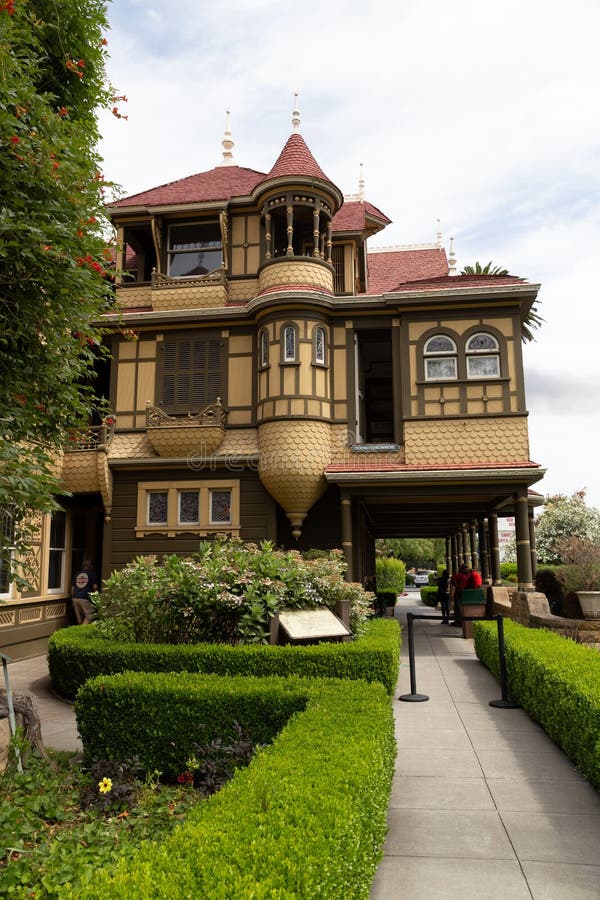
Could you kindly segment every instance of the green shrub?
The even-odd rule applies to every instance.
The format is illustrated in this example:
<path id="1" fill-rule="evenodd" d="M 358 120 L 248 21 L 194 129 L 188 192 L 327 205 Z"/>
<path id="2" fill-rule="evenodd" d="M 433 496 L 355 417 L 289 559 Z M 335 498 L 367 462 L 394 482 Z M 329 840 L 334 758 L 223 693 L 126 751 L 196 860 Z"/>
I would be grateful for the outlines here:
<path id="1" fill-rule="evenodd" d="M 420 594 L 422 602 L 429 607 L 436 608 L 438 601 L 438 591 L 437 586 L 422 586 L 420 589 Z"/>
<path id="2" fill-rule="evenodd" d="M 513 698 L 536 720 L 596 787 L 600 787 L 600 654 L 594 649 L 583 646 L 544 629 L 530 629 L 508 620 L 504 620 L 508 690 Z M 499 667 L 496 623 L 474 623 L 475 648 L 479 659 L 499 678 Z"/>
<path id="3" fill-rule="evenodd" d="M 242 644 L 267 642 L 270 616 L 282 608 L 311 608 L 326 606 L 336 611 L 338 601 L 348 600 L 350 604 L 350 626 L 355 633 L 361 629 L 372 598 L 361 586 L 344 581 L 345 563 L 341 551 L 331 551 L 316 558 L 305 559 L 296 551 L 275 550 L 271 542 L 265 541 L 258 546 L 234 540 L 219 539 L 200 543 L 199 553 L 187 558 L 167 554 L 160 563 L 154 556 L 141 556 L 124 568 L 114 572 L 105 580 L 102 592 L 96 595 L 97 617 L 96 626 L 101 633 L 113 639 L 146 643 L 188 644 L 201 642 Z"/>
<path id="4" fill-rule="evenodd" d="M 399 662 L 399 625 L 394 619 L 367 622 L 362 636 L 345 643 L 325 643 L 303 646 L 282 646 L 252 645 L 236 647 L 224 644 L 173 645 L 163 644 L 142 644 L 110 640 L 101 636 L 94 624 L 59 630 L 50 637 L 48 648 L 49 669 L 54 689 L 66 697 L 73 699 L 79 687 L 90 677 L 126 671 L 158 672 L 162 671 L 201 672 L 225 675 L 300 675 L 308 677 L 337 677 L 381 682 L 391 695 L 395 687 Z"/>
<path id="5" fill-rule="evenodd" d="M 377 592 L 387 591 L 392 591 L 397 594 L 404 591 L 406 578 L 406 568 L 404 562 L 393 557 L 380 557 L 376 559 L 376 578 Z"/>
<path id="6" fill-rule="evenodd" d="M 98 873 L 90 885 L 76 891 L 64 887 L 63 900 L 103 900 L 107 898 L 249 898 L 326 898 L 334 900 L 351 897 L 367 900 L 384 839 L 395 752 L 393 719 L 388 696 L 381 686 L 359 682 L 294 679 L 285 682 L 268 679 L 264 684 L 264 706 L 270 697 L 278 697 L 284 705 L 298 708 L 269 747 L 259 752 L 248 768 L 238 771 L 231 782 L 209 800 L 188 812 L 184 822 L 160 843 L 145 844 L 126 861 Z M 107 722 L 103 741 L 110 741 L 108 723 L 113 720 L 120 752 L 129 723 L 132 692 L 143 705 L 144 723 L 163 733 L 162 748 L 169 744 L 169 728 L 174 728 L 179 739 L 190 723 L 186 704 L 178 686 L 179 675 L 127 675 L 95 680 L 81 691 L 77 714 L 89 717 L 83 727 L 86 742 L 93 722 Z M 255 703 L 261 691 L 252 679 L 233 679 L 230 690 L 221 679 L 226 698 L 221 707 L 211 679 L 199 678 L 196 689 L 186 678 L 186 691 L 194 712 L 206 703 L 224 716 L 225 709 L 241 711 L 245 684 L 249 687 Z M 124 709 L 119 702 L 119 684 L 123 689 Z M 181 722 L 168 710 L 178 709 Z M 237 691 L 239 703 L 232 699 Z"/>

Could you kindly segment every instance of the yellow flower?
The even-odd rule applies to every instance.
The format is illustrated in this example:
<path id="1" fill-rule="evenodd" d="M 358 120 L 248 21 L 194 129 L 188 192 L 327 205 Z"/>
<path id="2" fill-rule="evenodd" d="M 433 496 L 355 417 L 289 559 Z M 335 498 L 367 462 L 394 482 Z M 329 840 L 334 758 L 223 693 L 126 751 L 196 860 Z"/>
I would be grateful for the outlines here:
<path id="1" fill-rule="evenodd" d="M 105 777 L 98 783 L 98 788 L 100 793 L 107 793 L 111 791 L 112 787 L 112 779 Z"/>

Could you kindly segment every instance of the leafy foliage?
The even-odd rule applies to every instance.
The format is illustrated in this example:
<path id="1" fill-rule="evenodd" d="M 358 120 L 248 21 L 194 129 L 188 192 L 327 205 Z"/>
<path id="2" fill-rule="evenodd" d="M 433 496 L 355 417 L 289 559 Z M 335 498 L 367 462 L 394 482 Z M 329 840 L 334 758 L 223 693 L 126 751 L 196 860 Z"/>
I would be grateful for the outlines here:
<path id="1" fill-rule="evenodd" d="M 364 622 L 371 597 L 358 585 L 344 582 L 345 563 L 341 551 L 333 551 L 313 559 L 305 559 L 296 551 L 276 551 L 271 542 L 265 541 L 258 546 L 234 540 L 219 539 L 201 543 L 199 553 L 186 559 L 174 555 L 165 557 L 161 563 L 153 556 L 139 557 L 124 569 L 114 572 L 105 582 L 102 593 L 95 596 L 98 613 L 97 628 L 102 635 L 120 640 L 162 643 L 186 643 L 209 642 L 238 644 L 265 643 L 268 637 L 269 617 L 282 608 L 312 608 L 326 606 L 335 610 L 338 600 L 350 600 L 351 627 L 357 632 Z"/>
<path id="2" fill-rule="evenodd" d="M 506 664 L 509 692 L 545 730 L 596 787 L 600 787 L 600 655 L 595 649 L 586 647 L 544 629 L 531 629 L 505 619 Z M 496 624 L 474 623 L 475 649 L 480 660 L 499 678 L 499 663 Z"/>
<path id="3" fill-rule="evenodd" d="M 110 301 L 110 287 L 105 276 L 106 258 L 103 175 L 96 145 L 99 137 L 95 109 L 110 106 L 112 93 L 105 80 L 106 38 L 106 2 L 97 0 L 21 0 L 0 8 L 0 232 L 0 463 L 0 508 L 10 509 L 16 522 L 16 545 L 25 550 L 32 533 L 31 510 L 50 510 L 57 485 L 52 460 L 66 429 L 88 419 L 92 399 L 91 376 L 101 337 L 99 330 L 89 323 L 97 320 Z"/>
<path id="4" fill-rule="evenodd" d="M 66 697 L 73 698 L 87 678 L 124 671 L 151 672 L 197 672 L 265 676 L 278 675 L 282 676 L 301 675 L 308 677 L 333 677 L 380 682 L 391 695 L 396 685 L 399 659 L 399 626 L 395 619 L 367 621 L 363 632 L 356 640 L 345 643 L 325 643 L 303 646 L 268 646 L 262 645 L 234 646 L 223 644 L 176 645 L 127 643 L 100 638 L 93 625 L 62 629 L 49 638 L 49 666 L 53 687 Z"/>

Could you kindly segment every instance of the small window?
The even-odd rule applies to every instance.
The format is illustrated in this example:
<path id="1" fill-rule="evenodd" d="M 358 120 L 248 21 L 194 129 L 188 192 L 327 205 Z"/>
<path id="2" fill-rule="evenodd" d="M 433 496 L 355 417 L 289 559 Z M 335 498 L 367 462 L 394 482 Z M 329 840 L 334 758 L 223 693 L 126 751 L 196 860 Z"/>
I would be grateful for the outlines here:
<path id="1" fill-rule="evenodd" d="M 283 362 L 296 362 L 297 358 L 297 331 L 295 325 L 287 325 L 283 331 Z"/>
<path id="2" fill-rule="evenodd" d="M 466 345 L 467 359 L 467 375 L 468 379 L 496 378 L 500 377 L 500 368 L 499 345 L 497 340 L 493 335 L 486 333 L 477 333 L 469 338 Z"/>
<path id="3" fill-rule="evenodd" d="M 269 364 L 269 335 L 266 329 L 260 331 L 259 342 L 259 364 L 260 368 L 266 368 Z"/>
<path id="4" fill-rule="evenodd" d="M 48 568 L 48 591 L 61 591 L 64 587 L 65 564 L 66 550 L 66 530 L 67 516 L 65 510 L 56 510 L 51 514 Z"/>
<path id="5" fill-rule="evenodd" d="M 168 495 L 167 491 L 150 491 L 148 494 L 148 524 L 165 524 L 167 521 Z"/>
<path id="6" fill-rule="evenodd" d="M 210 490 L 210 525 L 227 524 L 231 524 L 231 490 Z"/>
<path id="7" fill-rule="evenodd" d="M 179 491 L 179 524 L 183 525 L 196 524 L 200 522 L 200 496 L 199 491 Z"/>
<path id="8" fill-rule="evenodd" d="M 316 365 L 326 365 L 326 333 L 324 328 L 320 326 L 315 328 L 313 336 L 313 360 Z"/>
<path id="9" fill-rule="evenodd" d="M 433 336 L 426 341 L 424 349 L 425 361 L 425 380 L 457 380 L 458 374 L 456 343 L 446 335 L 441 334 Z"/>
<path id="10" fill-rule="evenodd" d="M 169 244 L 168 253 L 169 275 L 173 277 L 189 277 L 205 275 L 221 267 L 223 259 L 221 231 L 218 222 L 191 223 L 189 224 L 171 225 L 169 231 Z"/>

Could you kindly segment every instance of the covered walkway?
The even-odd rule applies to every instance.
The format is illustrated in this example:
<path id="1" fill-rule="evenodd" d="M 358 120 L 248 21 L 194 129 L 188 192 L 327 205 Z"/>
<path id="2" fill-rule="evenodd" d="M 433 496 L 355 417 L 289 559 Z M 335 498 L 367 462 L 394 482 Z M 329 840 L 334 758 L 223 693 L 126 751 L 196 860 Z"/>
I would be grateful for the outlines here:
<path id="1" fill-rule="evenodd" d="M 460 900 L 528 900 L 596 900 L 600 895 L 600 797 L 538 725 L 523 710 L 490 708 L 488 700 L 500 698 L 500 688 L 493 677 L 474 655 L 473 642 L 463 639 L 459 628 L 418 620 L 415 624 L 417 691 L 429 695 L 428 702 L 410 703 L 393 700 L 398 750 L 389 816 L 389 832 L 382 861 L 372 889 L 372 900 Z M 410 692 L 407 641 L 405 636 L 397 695 Z M 395 613 L 405 622 L 407 609 L 421 613 L 425 611 L 416 594 L 402 599 Z"/>

